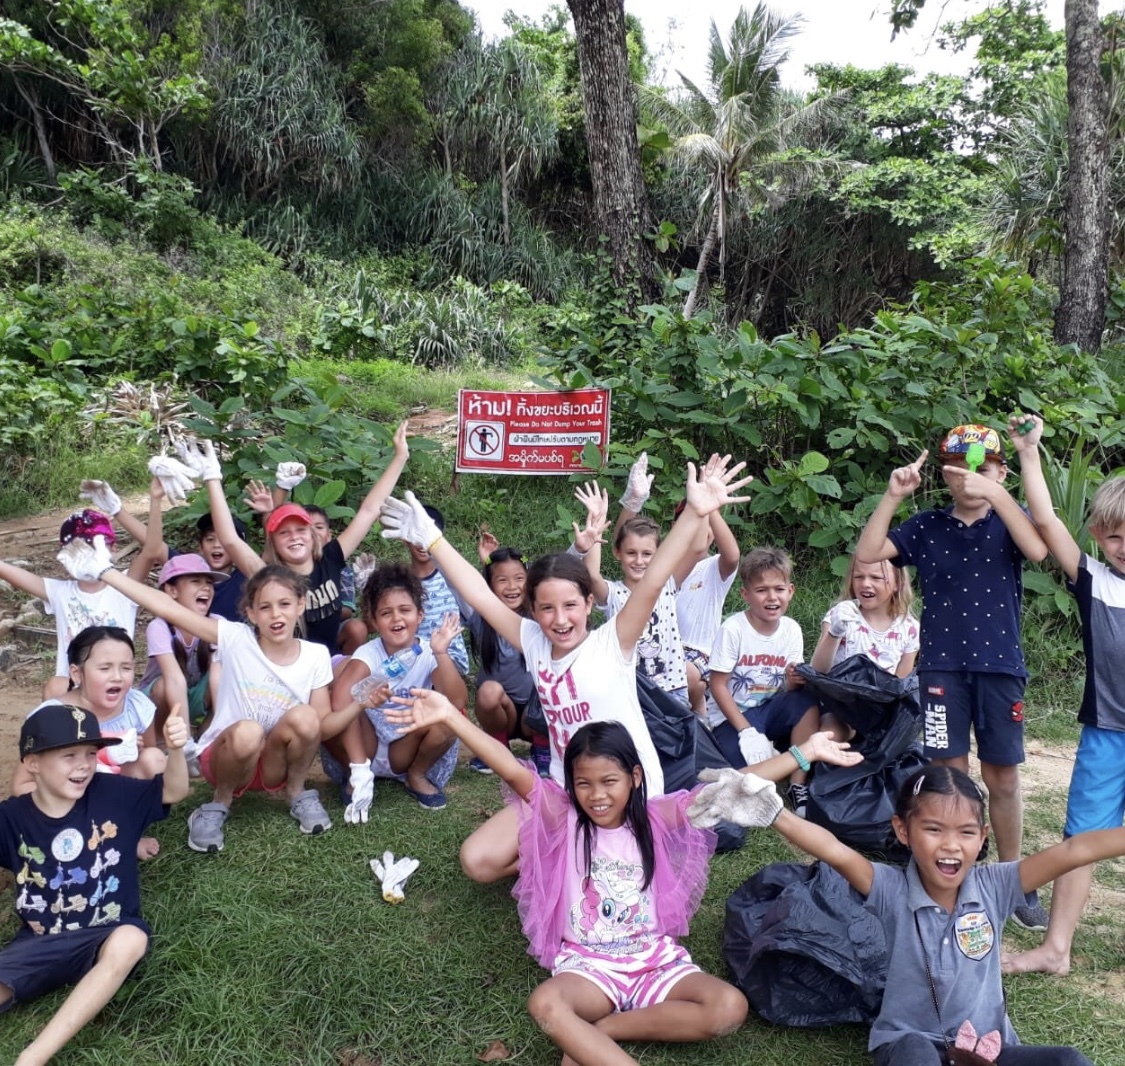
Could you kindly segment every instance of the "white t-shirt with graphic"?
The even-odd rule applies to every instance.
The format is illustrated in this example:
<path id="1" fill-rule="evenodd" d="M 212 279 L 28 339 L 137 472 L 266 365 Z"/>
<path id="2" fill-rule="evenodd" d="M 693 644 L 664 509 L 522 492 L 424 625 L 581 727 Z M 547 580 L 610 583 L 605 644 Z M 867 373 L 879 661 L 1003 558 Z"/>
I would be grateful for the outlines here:
<path id="1" fill-rule="evenodd" d="M 876 629 L 864 621 L 846 620 L 845 630 L 834 657 L 833 666 L 856 654 L 864 654 L 882 668 L 896 674 L 900 660 L 905 654 L 918 652 L 920 644 L 918 619 L 908 614 L 893 621 L 887 629 L 882 631 Z M 822 619 L 823 624 L 829 624 L 831 610 Z"/>
<path id="2" fill-rule="evenodd" d="M 694 649 L 709 655 L 722 622 L 723 605 L 737 575 L 737 567 L 724 579 L 721 575 L 721 557 L 713 555 L 697 563 L 680 587 L 676 597 L 676 609 L 680 632 L 684 647 Z"/>
<path id="3" fill-rule="evenodd" d="M 560 786 L 564 783 L 563 754 L 571 735 L 585 723 L 597 721 L 618 721 L 628 730 L 636 746 L 645 775 L 649 796 L 662 795 L 664 790 L 663 772 L 637 697 L 634 659 L 623 655 L 617 636 L 616 624 L 610 622 L 591 632 L 581 644 L 560 660 L 552 660 L 550 642 L 536 622 L 525 619 L 521 621 L 520 645 L 537 688 L 548 727 L 551 751 L 551 776 Z"/>
<path id="4" fill-rule="evenodd" d="M 55 615 L 57 637 L 56 676 L 69 676 L 67 652 L 70 643 L 81 631 L 94 626 L 117 626 L 133 637 L 138 608 L 136 604 L 121 593 L 107 585 L 97 592 L 87 592 L 80 589 L 77 581 L 52 579 L 44 579 L 46 594 L 45 608 L 47 615 Z"/>
<path id="5" fill-rule="evenodd" d="M 656 683 L 663 691 L 673 692 L 686 688 L 687 682 L 684 646 L 677 621 L 676 598 L 677 586 L 673 578 L 669 578 L 660 593 L 636 647 L 637 671 Z M 607 582 L 607 603 L 599 606 L 608 620 L 613 619 L 624 607 L 631 595 L 629 587 L 620 581 Z"/>
<path id="6" fill-rule="evenodd" d="M 249 720 L 259 722 L 268 734 L 288 710 L 299 704 L 308 703 L 312 692 L 331 683 L 333 678 L 329 651 L 324 645 L 301 640 L 299 655 L 292 664 L 280 665 L 267 659 L 251 626 L 218 618 L 218 647 L 222 662 L 214 718 L 199 742 L 200 749 L 208 747 L 224 729 L 238 721 Z"/>
<path id="7" fill-rule="evenodd" d="M 803 635 L 799 625 L 790 617 L 782 617 L 773 635 L 763 635 L 750 624 L 745 612 L 740 612 L 723 621 L 710 658 L 710 671 L 729 674 L 728 690 L 739 708 L 752 708 L 761 704 L 784 688 L 786 665 L 804 662 Z M 707 703 L 709 724 L 715 726 L 727 720 L 710 694 Z"/>

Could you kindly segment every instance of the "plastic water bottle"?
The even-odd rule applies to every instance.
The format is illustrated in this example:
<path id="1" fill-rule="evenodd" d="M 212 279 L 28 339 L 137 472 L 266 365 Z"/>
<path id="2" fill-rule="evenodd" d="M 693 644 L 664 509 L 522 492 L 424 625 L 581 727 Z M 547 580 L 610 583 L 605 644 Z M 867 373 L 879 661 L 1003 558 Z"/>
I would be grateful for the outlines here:
<path id="1" fill-rule="evenodd" d="M 421 643 L 417 643 L 388 657 L 368 676 L 354 685 L 351 691 L 353 698 L 363 706 L 371 705 L 376 696 L 378 689 L 388 683 L 392 689 L 406 676 L 420 657 L 422 650 Z"/>

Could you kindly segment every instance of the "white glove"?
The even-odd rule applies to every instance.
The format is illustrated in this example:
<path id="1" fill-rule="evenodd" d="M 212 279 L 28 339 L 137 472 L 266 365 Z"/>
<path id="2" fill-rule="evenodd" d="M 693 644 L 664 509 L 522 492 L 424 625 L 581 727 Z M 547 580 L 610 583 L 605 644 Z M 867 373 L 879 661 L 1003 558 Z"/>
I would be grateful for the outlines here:
<path id="1" fill-rule="evenodd" d="M 136 728 L 131 728 L 119 735 L 120 744 L 107 746 L 103 750 L 106 758 L 115 765 L 120 766 L 134 762 L 139 758 L 138 734 Z"/>
<path id="2" fill-rule="evenodd" d="M 379 565 L 377 557 L 370 553 L 362 553 L 355 557 L 351 561 L 357 594 L 364 589 L 371 575 Z"/>
<path id="3" fill-rule="evenodd" d="M 863 623 L 863 617 L 858 605 L 854 600 L 844 600 L 834 605 L 828 613 L 827 618 L 829 635 L 835 638 L 842 638 L 850 625 Z"/>
<path id="4" fill-rule="evenodd" d="M 350 777 L 351 801 L 346 808 L 344 816 L 346 824 L 366 824 L 374 795 L 375 776 L 368 762 L 350 764 Z"/>
<path id="5" fill-rule="evenodd" d="M 729 767 L 720 770 L 706 769 L 699 774 L 699 780 L 709 783 L 697 793 L 687 811 L 687 819 L 698 828 L 709 828 L 724 820 L 746 827 L 766 827 L 772 825 L 782 809 L 783 804 L 774 784 L 750 773 L 742 773 Z"/>
<path id="6" fill-rule="evenodd" d="M 107 482 L 100 480 L 83 480 L 80 484 L 80 498 L 91 502 L 95 509 L 111 517 L 116 516 L 123 506 L 121 500 Z"/>
<path id="7" fill-rule="evenodd" d="M 411 491 L 406 491 L 403 502 L 390 496 L 381 507 L 380 520 L 383 526 L 382 536 L 386 539 L 400 539 L 428 551 L 442 536 L 440 529 Z"/>
<path id="8" fill-rule="evenodd" d="M 174 504 L 185 502 L 189 493 L 196 489 L 193 470 L 183 463 L 173 457 L 161 454 L 150 459 L 148 465 L 149 472 L 160 480 L 163 489 L 170 503 Z"/>
<path id="9" fill-rule="evenodd" d="M 305 479 L 307 471 L 304 465 L 296 462 L 283 462 L 278 464 L 275 476 L 275 483 L 278 488 L 291 491 Z"/>
<path id="10" fill-rule="evenodd" d="M 203 481 L 214 480 L 222 480 L 221 466 L 215 452 L 212 442 L 208 440 L 202 442 L 179 440 L 176 444 L 176 450 L 185 464 L 191 469 L 193 476 Z"/>
<path id="11" fill-rule="evenodd" d="M 416 859 L 405 857 L 396 860 L 392 852 L 384 851 L 382 861 L 374 859 L 369 862 L 375 877 L 379 880 L 384 900 L 393 904 L 401 903 L 404 899 L 404 888 L 411 875 L 417 870 L 420 862 Z"/>
<path id="12" fill-rule="evenodd" d="M 620 506 L 625 510 L 636 513 L 640 512 L 650 496 L 651 488 L 655 475 L 648 474 L 648 461 L 646 452 L 642 452 L 639 458 L 635 461 L 630 470 L 626 490 L 620 501 Z"/>
<path id="13" fill-rule="evenodd" d="M 109 570 L 113 568 L 113 562 L 104 536 L 98 535 L 89 543 L 77 537 L 62 547 L 56 557 L 74 580 L 98 581 Z"/>
<path id="14" fill-rule="evenodd" d="M 775 756 L 777 753 L 768 738 L 753 727 L 750 726 L 738 732 L 738 739 L 740 752 L 748 766 L 753 765 Z"/>

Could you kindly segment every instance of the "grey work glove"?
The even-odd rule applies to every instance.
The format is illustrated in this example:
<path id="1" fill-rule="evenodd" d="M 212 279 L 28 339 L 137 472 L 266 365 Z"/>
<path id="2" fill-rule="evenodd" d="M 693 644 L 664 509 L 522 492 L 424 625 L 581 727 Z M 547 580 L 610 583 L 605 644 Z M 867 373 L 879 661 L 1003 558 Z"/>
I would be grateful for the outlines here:
<path id="1" fill-rule="evenodd" d="M 698 828 L 710 828 L 725 820 L 741 826 L 762 828 L 772 825 L 782 810 L 783 804 L 774 784 L 751 773 L 744 773 L 728 767 L 720 770 L 706 769 L 700 773 L 699 779 L 708 783 L 696 795 L 687 811 L 687 819 Z"/>

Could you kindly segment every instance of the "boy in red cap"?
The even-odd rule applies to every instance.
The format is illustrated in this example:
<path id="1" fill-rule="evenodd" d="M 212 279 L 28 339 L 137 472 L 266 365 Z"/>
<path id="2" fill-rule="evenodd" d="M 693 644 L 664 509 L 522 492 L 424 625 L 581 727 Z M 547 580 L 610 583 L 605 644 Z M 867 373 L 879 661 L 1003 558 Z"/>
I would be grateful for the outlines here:
<path id="1" fill-rule="evenodd" d="M 915 566 L 923 601 L 918 669 L 919 689 L 924 711 L 924 754 L 934 762 L 967 771 L 971 732 L 975 734 L 982 778 L 989 794 L 989 816 L 1000 862 L 1021 858 L 1023 818 L 1018 765 L 1024 761 L 1023 698 L 1027 675 L 1020 640 L 1023 560 L 1042 561 L 1048 549 L 1031 519 L 1003 487 L 1007 469 L 1003 443 L 994 428 L 967 423 L 945 433 L 939 447 L 942 475 L 954 505 L 917 513 L 892 530 L 890 525 L 901 503 L 919 487 L 927 450 L 913 464 L 893 470 L 887 490 L 866 525 L 856 547 L 856 560 L 869 564 L 889 559 L 896 566 Z M 1046 928 L 1047 914 L 1032 894 L 1013 918 L 1026 928 Z"/>
<path id="2" fill-rule="evenodd" d="M 37 784 L 33 792 L 0 802 L 0 865 L 14 872 L 19 891 L 14 905 L 23 927 L 0 953 L 0 1012 L 65 985 L 76 986 L 52 1018 L 16 1061 L 17 1066 L 37 1066 L 48 1061 L 108 1003 L 147 951 L 149 930 L 140 913 L 137 843 L 148 824 L 166 817 L 169 805 L 185 798 L 190 786 L 182 749 L 189 732 L 181 714 L 170 715 L 163 734 L 169 750 L 166 772 L 148 781 L 96 772 L 98 750 L 120 740 L 101 736 L 97 718 L 89 710 L 60 703 L 46 703 L 24 720 L 20 735 L 20 757 Z"/>

